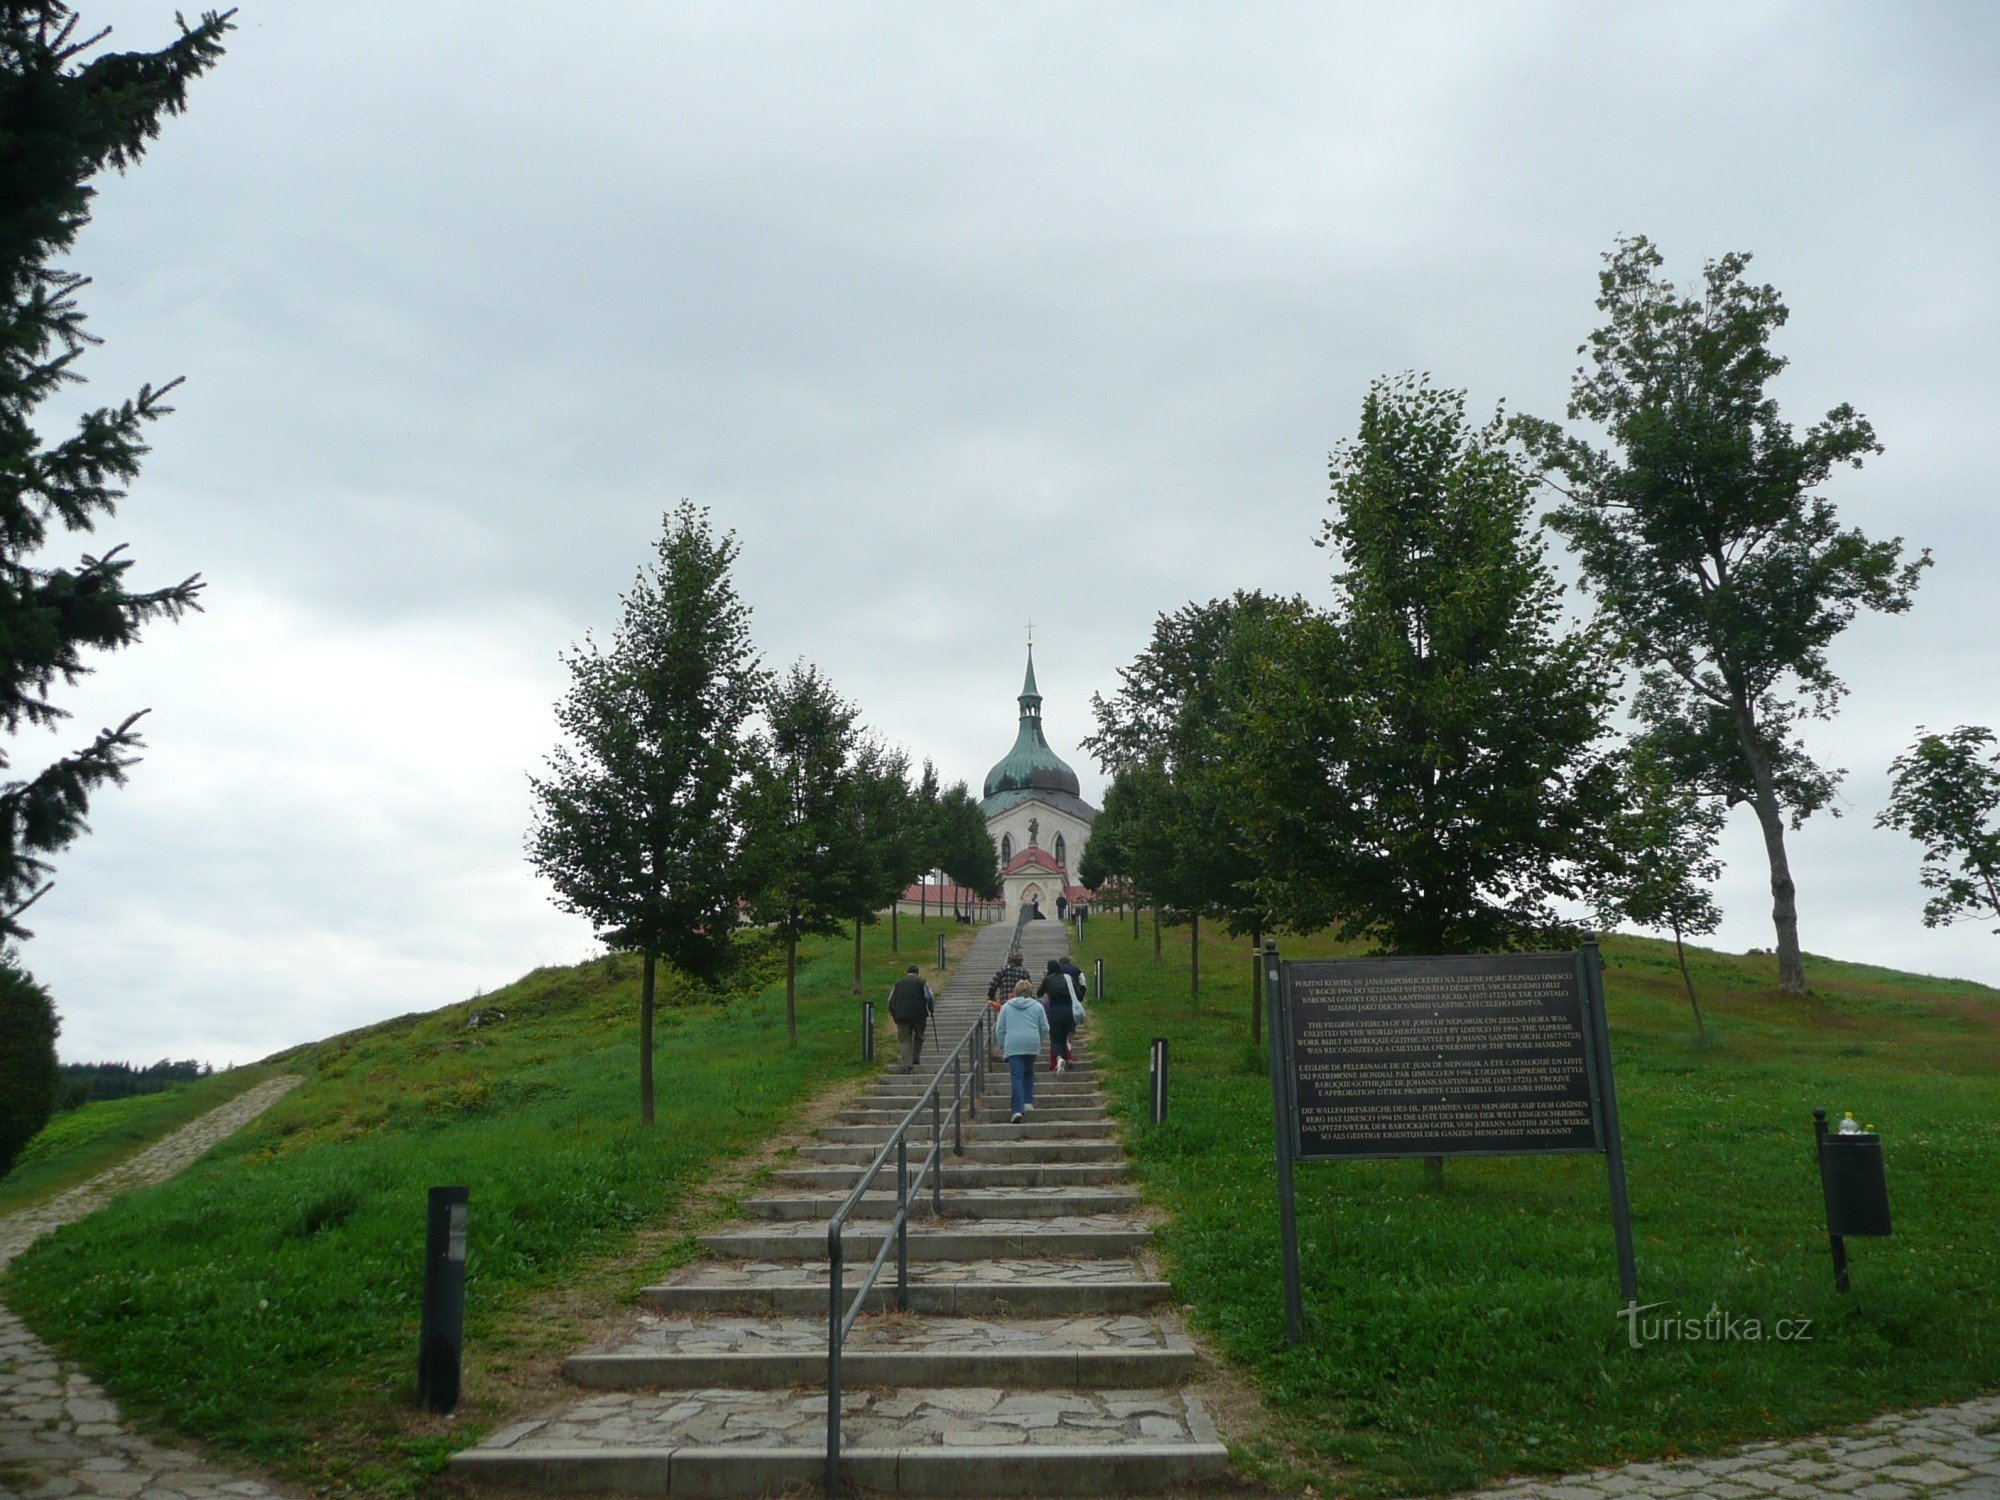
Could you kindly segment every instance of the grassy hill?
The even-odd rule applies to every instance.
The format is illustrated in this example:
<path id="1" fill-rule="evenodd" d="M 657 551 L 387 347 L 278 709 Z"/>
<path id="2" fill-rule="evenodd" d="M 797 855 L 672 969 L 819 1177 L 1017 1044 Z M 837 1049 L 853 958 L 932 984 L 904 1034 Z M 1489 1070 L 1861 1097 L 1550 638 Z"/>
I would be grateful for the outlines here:
<path id="1" fill-rule="evenodd" d="M 1668 946 L 1629 938 L 1607 945 L 1611 1017 L 1644 1299 L 1676 1315 L 1812 1319 L 1810 1341 L 1628 1343 L 1617 1295 L 1602 1163 L 1594 1157 L 1454 1160 L 1438 1186 L 1410 1161 L 1302 1166 L 1298 1183 L 1311 1337 L 1297 1350 L 1283 1344 L 1265 1063 L 1248 1045 L 1248 944 L 1204 942 L 1202 999 L 1189 1000 L 1186 929 L 1169 932 L 1163 957 L 1103 916 L 1078 954 L 1107 960 L 1110 996 L 1092 1006 L 1093 1041 L 1140 1178 L 1163 1215 L 1160 1248 L 1194 1322 L 1263 1392 L 1270 1417 L 1239 1449 L 1248 1468 L 1285 1492 L 1411 1493 L 1816 1429 L 1895 1407 L 1965 1396 L 2000 1381 L 2000 991 L 1816 959 L 1810 1001 L 1777 1000 L 1767 956 L 1695 955 L 1712 1041 L 1698 1044 Z M 428 1488 L 445 1455 L 555 1389 L 546 1372 L 640 1286 L 693 1253 L 691 1232 L 729 1214 L 745 1157 L 794 1126 L 804 1102 L 860 1074 L 847 942 L 816 946 L 802 972 L 800 1047 L 784 1046 L 782 989 L 768 958 L 723 1005 L 670 990 L 659 1032 L 659 1126 L 636 1126 L 636 964 L 618 959 L 534 973 L 497 994 L 295 1049 L 267 1065 L 305 1075 L 306 1084 L 184 1176 L 70 1228 L 17 1261 L 5 1293 L 36 1331 L 81 1359 L 137 1418 L 335 1493 L 404 1494 Z M 471 1187 L 467 1396 L 455 1422 L 413 1410 L 424 1189 L 448 1181 Z M 1810 1142 L 1813 1105 L 1852 1110 L 1884 1131 L 1897 1236 L 1854 1244 L 1854 1293 L 1833 1295 Z M 1164 1130 L 1145 1124 L 1146 1047 L 1159 1034 L 1174 1043 L 1174 1113 Z M 864 959 L 871 993 L 935 943 L 935 923 L 890 955 L 885 931 L 869 932 Z M 1325 942 L 1289 940 L 1291 957 L 1333 952 Z M 468 1029 L 473 1010 L 501 1010 L 506 1020 Z M 66 1154 L 51 1148 L 37 1169 L 61 1172 Z"/>
<path id="2" fill-rule="evenodd" d="M 1620 1308 L 1604 1166 L 1601 1157 L 1459 1158 L 1436 1184 L 1415 1160 L 1302 1164 L 1296 1182 L 1309 1336 L 1297 1349 L 1284 1343 L 1267 1061 L 1248 1045 L 1248 940 L 1203 942 L 1201 1002 L 1189 1000 L 1187 930 L 1171 931 L 1156 965 L 1150 937 L 1099 919 L 1079 956 L 1105 958 L 1109 999 L 1092 1007 L 1097 1054 L 1120 1069 L 1112 1089 L 1140 1181 L 1171 1218 L 1160 1234 L 1163 1255 L 1197 1325 L 1262 1388 L 1274 1419 L 1240 1457 L 1287 1492 L 1408 1493 L 1453 1489 L 1512 1472 L 1562 1472 L 1633 1457 L 1704 1452 L 1755 1438 L 1811 1432 L 1891 1408 L 1971 1396 L 2000 1382 L 2000 991 L 1814 958 L 1810 1000 L 1780 1000 L 1769 956 L 1692 955 L 1712 1040 L 1699 1044 L 1669 944 L 1617 937 L 1606 945 L 1608 1002 L 1643 1302 L 1665 1304 L 1652 1319 L 1704 1320 L 1712 1307 L 1738 1319 L 1735 1339 L 1673 1337 L 1632 1349 Z M 1834 1295 L 1813 1143 L 1812 1107 L 1852 1111 L 1883 1131 L 1895 1236 L 1850 1242 L 1854 1292 Z M 1148 1124 L 1146 1058 L 1155 1035 L 1171 1040 L 1173 1103 L 1166 1127 Z M 1294 959 L 1340 953 L 1327 941 L 1288 939 L 1281 950 Z M 1804 1319 L 1810 1338 L 1778 1341 L 1776 1323 Z"/>
<path id="3" fill-rule="evenodd" d="M 539 971 L 480 999 L 376 1025 L 266 1059 L 265 1070 L 302 1073 L 305 1084 L 186 1173 L 44 1240 L 14 1263 L 6 1298 L 38 1334 L 89 1366 L 131 1416 L 326 1489 L 405 1494 L 499 1416 L 469 1359 L 468 1395 L 454 1424 L 412 1410 L 426 1189 L 448 1183 L 470 1187 L 467 1343 L 479 1358 L 518 1339 L 537 1302 L 580 1278 L 624 1299 L 692 1249 L 687 1235 L 642 1240 L 639 1231 L 682 1212 L 726 1161 L 763 1143 L 813 1093 L 861 1071 L 851 941 L 826 941 L 801 950 L 799 1046 L 786 1046 L 781 959 L 766 953 L 721 1004 L 676 978 L 663 985 L 656 1054 L 657 1125 L 637 1124 L 637 960 L 625 956 Z M 890 955 L 886 928 L 869 929 L 863 956 L 869 994 L 878 999 L 904 963 L 935 955 L 936 923 L 920 934 L 907 922 L 902 955 Z M 506 1018 L 469 1028 L 475 1010 Z"/>

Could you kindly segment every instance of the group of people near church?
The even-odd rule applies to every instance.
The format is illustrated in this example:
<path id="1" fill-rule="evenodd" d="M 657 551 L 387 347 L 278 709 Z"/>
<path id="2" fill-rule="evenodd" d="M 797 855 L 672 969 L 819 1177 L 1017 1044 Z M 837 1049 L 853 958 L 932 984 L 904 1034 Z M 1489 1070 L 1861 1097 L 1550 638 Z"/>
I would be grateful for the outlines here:
<path id="1" fill-rule="evenodd" d="M 988 1001 L 994 1008 L 994 1045 L 1009 1067 L 1011 1120 L 1018 1125 L 1034 1110 L 1035 1067 L 1044 1046 L 1048 1048 L 1053 1072 L 1063 1072 L 1074 1059 L 1069 1040 L 1086 1017 L 1084 997 L 1088 987 L 1081 972 L 1067 956 L 1050 960 L 1038 989 L 1024 966 L 1020 952 L 1013 952 L 989 984 Z"/>

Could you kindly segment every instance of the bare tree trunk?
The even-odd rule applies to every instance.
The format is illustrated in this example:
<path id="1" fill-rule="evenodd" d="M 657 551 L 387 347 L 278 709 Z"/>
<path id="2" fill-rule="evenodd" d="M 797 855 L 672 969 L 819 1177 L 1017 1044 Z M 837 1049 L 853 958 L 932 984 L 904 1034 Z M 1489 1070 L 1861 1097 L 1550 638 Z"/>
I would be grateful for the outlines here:
<path id="1" fill-rule="evenodd" d="M 653 1072 L 656 956 L 648 951 L 643 955 L 640 1012 L 639 1084 L 641 1124 L 651 1126 L 655 1119 L 654 1081 Z"/>
<path id="2" fill-rule="evenodd" d="M 786 995 L 786 1011 L 788 1040 L 791 1045 L 797 1045 L 796 990 L 797 935 L 794 929 L 787 936 Z"/>
<path id="3" fill-rule="evenodd" d="M 859 994 L 862 989 L 862 919 L 857 915 L 854 926 L 852 993 Z"/>
<path id="4" fill-rule="evenodd" d="M 892 903 L 891 910 L 892 953 L 899 952 L 899 933 L 898 922 L 900 903 L 900 897 L 897 901 Z"/>
<path id="5" fill-rule="evenodd" d="M 1154 955 L 1156 964 L 1161 960 L 1161 942 L 1160 915 L 1158 907 L 1154 906 L 1152 910 L 1152 928 Z"/>
<path id="6" fill-rule="evenodd" d="M 1759 743 L 1747 709 L 1739 705 L 1735 713 L 1739 744 L 1751 774 L 1754 794 L 1751 801 L 1763 835 L 1769 865 L 1778 966 L 1779 993 L 1800 998 L 1808 993 L 1798 933 L 1796 894 L 1784 842 L 1784 820 L 1769 759 Z"/>
<path id="7" fill-rule="evenodd" d="M 1677 955 L 1687 994 L 1697 1025 L 1699 1039 L 1707 1041 L 1705 1025 L 1692 982 L 1684 948 L 1682 933 L 1679 923 L 1676 919 L 1673 926 Z"/>
<path id="8" fill-rule="evenodd" d="M 1132 935 L 1135 941 L 1140 937 L 1140 923 L 1141 915 L 1139 903 L 1135 899 L 1132 905 L 1133 930 Z"/>
<path id="9" fill-rule="evenodd" d="M 920 884 L 920 926 L 927 925 L 928 874 Z"/>
<path id="10" fill-rule="evenodd" d="M 1200 920 L 1198 912 L 1191 915 L 1191 940 L 1190 944 L 1191 966 L 1191 1001 L 1198 1006 L 1199 1002 L 1199 962 Z"/>

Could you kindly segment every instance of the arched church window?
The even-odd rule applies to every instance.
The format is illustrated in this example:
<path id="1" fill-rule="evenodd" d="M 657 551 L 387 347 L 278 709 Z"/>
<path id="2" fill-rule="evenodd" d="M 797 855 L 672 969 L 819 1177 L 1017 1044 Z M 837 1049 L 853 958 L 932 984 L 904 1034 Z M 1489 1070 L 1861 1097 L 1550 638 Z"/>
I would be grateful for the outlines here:
<path id="1" fill-rule="evenodd" d="M 1013 855 L 1013 850 L 1011 834 L 1003 834 L 1001 845 L 1001 861 L 1003 865 L 1011 862 Z"/>
<path id="2" fill-rule="evenodd" d="M 1054 838 L 1054 857 L 1057 864 L 1065 868 L 1067 864 L 1065 840 L 1063 835 L 1059 831 Z"/>

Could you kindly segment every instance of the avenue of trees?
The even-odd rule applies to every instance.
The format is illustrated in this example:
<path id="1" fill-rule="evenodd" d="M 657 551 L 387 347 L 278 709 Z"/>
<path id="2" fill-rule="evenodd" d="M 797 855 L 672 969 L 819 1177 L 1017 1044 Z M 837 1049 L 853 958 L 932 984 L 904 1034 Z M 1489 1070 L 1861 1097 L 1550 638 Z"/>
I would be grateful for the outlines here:
<path id="1" fill-rule="evenodd" d="M 65 387 L 83 381 L 77 363 L 92 342 L 79 301 L 89 279 L 59 264 L 88 220 L 99 174 L 136 166 L 166 116 L 182 112 L 189 84 L 219 59 L 230 16 L 209 13 L 155 52 L 112 52 L 64 4 L 43 2 L 0 6 L 0 112 L 4 189 L 0 195 L 0 594 L 0 946 L 28 936 L 24 915 L 52 886 L 53 858 L 85 832 L 90 801 L 101 788 L 123 782 L 141 747 L 139 709 L 67 753 L 32 767 L 14 764 L 20 732 L 60 727 L 69 716 L 53 695 L 91 671 L 89 654 L 133 645 L 145 625 L 197 607 L 198 578 L 144 588 L 132 580 L 133 561 L 117 543 L 63 561 L 64 537 L 96 531 L 112 520 L 147 451 L 145 428 L 169 411 L 164 399 L 179 381 L 144 386 L 123 402 L 86 411 L 59 435 L 39 408 Z M 8 948 L 0 950 L 0 1170 L 47 1116 L 56 1098 L 55 1013 L 48 996 Z"/>
<path id="2" fill-rule="evenodd" d="M 731 581 L 737 538 L 716 533 L 705 511 L 684 501 L 666 517 L 654 561 L 638 574 L 608 648 L 588 638 L 565 658 L 573 681 L 556 714 L 563 736 L 541 775 L 530 777 L 536 807 L 526 846 L 531 864 L 552 884 L 558 906 L 586 917 L 607 945 L 641 955 L 639 1113 L 653 1121 L 653 1025 L 658 963 L 712 986 L 727 975 L 741 955 L 746 924 L 774 937 L 785 951 L 787 1034 L 796 1043 L 796 955 L 801 938 L 838 933 L 870 923 L 922 872 L 940 868 L 957 883 L 997 895 L 997 865 L 979 808 L 963 783 L 944 787 L 928 762 L 913 780 L 907 754 L 881 743 L 817 668 L 800 662 L 778 677 L 765 670 L 750 635 L 750 613 Z"/>
<path id="3" fill-rule="evenodd" d="M 1833 714 L 1845 690 L 1829 659 L 1833 642 L 1861 611 L 1904 612 L 1930 556 L 1841 526 L 1821 486 L 1881 450 L 1866 419 L 1842 404 L 1801 434 L 1782 418 L 1767 388 L 1786 363 L 1769 345 L 1788 315 L 1774 288 L 1749 284 L 1744 254 L 1709 262 L 1699 290 L 1684 294 L 1660 278 L 1659 251 L 1635 237 L 1606 255 L 1597 307 L 1604 316 L 1573 384 L 1568 427 L 1523 417 L 1468 421 L 1462 396 L 1415 375 L 1376 381 L 1364 401 L 1355 437 L 1334 450 L 1324 545 L 1336 561 L 1327 603 L 1246 593 L 1165 614 L 1114 695 L 1093 701 L 1098 730 L 1086 743 L 1112 779 L 1083 873 L 1197 925 L 1206 916 L 1239 931 L 1327 929 L 1390 954 L 1540 947 L 1573 937 L 1575 910 L 1689 937 L 1716 928 L 1714 842 L 1728 807 L 1747 805 L 1759 822 L 1769 863 L 1779 992 L 1804 993 L 1797 894 L 1784 834 L 1830 804 L 1841 773 L 1812 759 L 1800 730 Z M 1929 737 L 1898 764 L 1898 796 L 1883 819 L 1926 843 L 1932 920 L 2000 908 L 2000 777 L 1984 730 Z M 1585 624 L 1568 624 L 1545 552 L 1544 525 L 1574 553 L 1595 612 Z M 1545 524 L 1534 513 L 1542 493 L 1556 497 Z"/>

